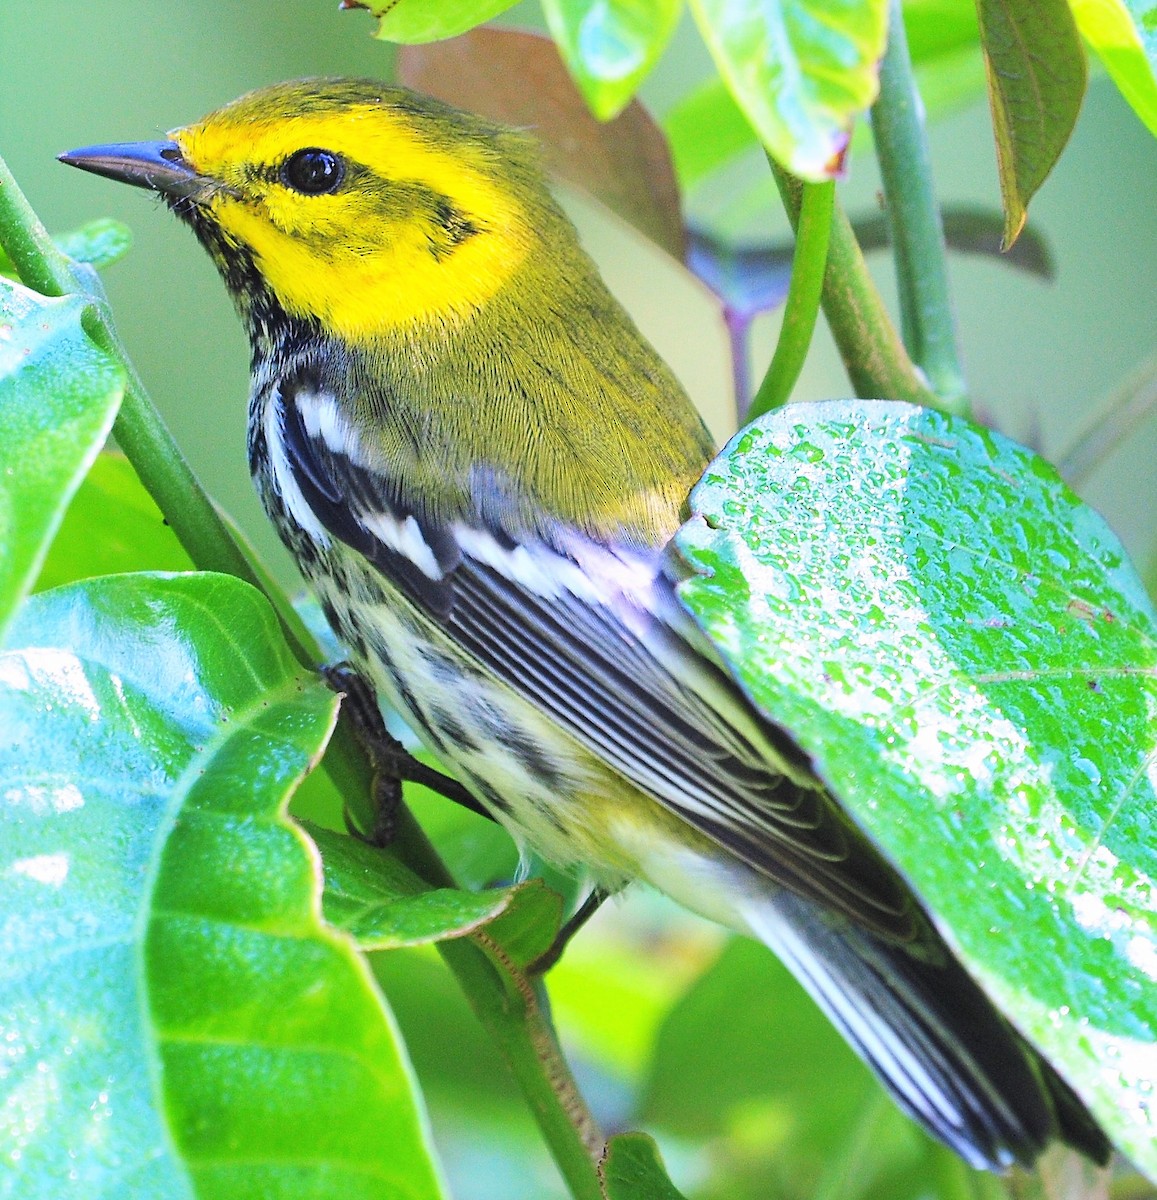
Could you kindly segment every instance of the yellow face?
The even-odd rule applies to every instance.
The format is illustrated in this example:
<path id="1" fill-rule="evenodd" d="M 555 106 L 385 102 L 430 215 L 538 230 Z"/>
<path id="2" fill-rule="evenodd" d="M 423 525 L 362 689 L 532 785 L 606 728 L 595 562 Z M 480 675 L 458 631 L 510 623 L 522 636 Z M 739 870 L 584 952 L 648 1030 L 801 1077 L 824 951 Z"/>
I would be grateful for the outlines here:
<path id="1" fill-rule="evenodd" d="M 436 109 L 413 110 L 398 102 L 391 89 L 380 88 L 381 95 L 341 95 L 328 104 L 289 90 L 259 92 L 172 134 L 188 166 L 219 185 L 200 205 L 228 238 L 245 246 L 282 307 L 293 316 L 314 316 L 347 341 L 358 342 L 390 330 L 419 325 L 456 326 L 500 289 L 531 248 L 532 221 L 513 184 L 504 186 L 499 147 L 487 145 L 487 128 L 462 130 L 454 118 Z"/>

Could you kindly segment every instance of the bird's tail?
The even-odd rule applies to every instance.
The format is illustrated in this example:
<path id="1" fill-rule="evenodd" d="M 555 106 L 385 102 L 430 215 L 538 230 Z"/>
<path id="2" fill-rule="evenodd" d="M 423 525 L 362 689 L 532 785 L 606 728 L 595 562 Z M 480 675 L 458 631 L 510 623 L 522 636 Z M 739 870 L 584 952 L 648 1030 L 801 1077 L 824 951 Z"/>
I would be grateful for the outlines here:
<path id="1" fill-rule="evenodd" d="M 1016 1163 L 1030 1165 L 1051 1139 L 1060 1138 L 1100 1163 L 1107 1160 L 1111 1147 L 1073 1091 L 1025 1044 L 933 931 L 913 945 L 896 944 L 827 915 L 802 898 L 783 892 L 750 904 L 743 910 L 750 929 L 782 959 L 846 1038 L 879 1077 L 901 1108 L 976 1168 L 1001 1171 Z"/>

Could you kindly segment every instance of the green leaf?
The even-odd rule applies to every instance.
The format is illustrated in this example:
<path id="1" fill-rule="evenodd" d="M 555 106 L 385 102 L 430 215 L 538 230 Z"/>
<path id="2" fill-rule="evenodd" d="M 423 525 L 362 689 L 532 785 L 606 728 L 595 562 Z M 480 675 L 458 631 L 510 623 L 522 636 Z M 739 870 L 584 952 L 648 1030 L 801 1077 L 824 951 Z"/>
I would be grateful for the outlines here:
<path id="1" fill-rule="evenodd" d="M 103 269 L 122 259 L 132 249 L 133 237 L 131 229 L 122 222 L 111 218 L 100 218 L 88 222 L 78 229 L 64 233 L 55 239 L 57 246 L 67 255 L 76 261 L 88 264 L 98 269 Z"/>
<path id="2" fill-rule="evenodd" d="M 675 171 L 683 189 L 689 190 L 728 162 L 759 145 L 758 136 L 724 81 L 719 76 L 711 76 L 681 99 L 664 117 L 662 123 L 668 139 Z"/>
<path id="3" fill-rule="evenodd" d="M 1078 29 L 1098 56 L 1123 96 L 1151 132 L 1157 135 L 1157 23 L 1152 5 L 1134 0 L 1068 0 Z"/>
<path id="4" fill-rule="evenodd" d="M 915 66 L 952 56 L 967 48 L 977 48 L 979 41 L 979 26 L 975 5 L 957 0 L 904 0 L 903 7 L 904 22 L 910 56 Z"/>
<path id="5" fill-rule="evenodd" d="M 1152 763 L 1157 755 L 1157 627 L 1154 612 L 1116 537 L 1041 458 L 995 433 L 918 407 L 870 400 L 790 407 L 736 436 L 692 494 L 693 518 L 676 537 L 691 574 L 679 594 L 760 709 L 795 738 L 835 794 L 913 885 L 967 965 L 1012 1020 L 1076 1088 L 1120 1147 L 1154 1177 L 1157 1152 L 1148 1115 L 1157 1072 L 1157 851 Z"/>
<path id="6" fill-rule="evenodd" d="M 126 458 L 117 453 L 100 453 L 68 506 L 35 585 L 38 591 L 92 576 L 145 570 L 188 571 L 194 566 Z"/>
<path id="7" fill-rule="evenodd" d="M 487 22 L 513 6 L 518 0 L 440 0 L 436 3 L 422 0 L 344 0 L 342 8 L 364 8 L 380 20 L 375 37 L 393 42 L 414 44 L 452 38 Z"/>
<path id="8" fill-rule="evenodd" d="M 346 835 L 307 825 L 307 831 L 321 853 L 324 873 L 323 914 L 328 922 L 351 936 L 362 950 L 374 951 L 413 946 L 472 933 L 516 907 L 527 905 L 526 893 L 545 891 L 538 879 L 513 887 L 473 892 L 446 888 L 431 889 L 395 858 Z M 537 900 L 528 902 L 537 910 Z"/>
<path id="9" fill-rule="evenodd" d="M 616 116 L 629 102 L 662 53 L 674 32 L 681 10 L 681 0 L 542 0 L 543 10 L 549 28 L 568 67 L 593 113 L 604 122 Z"/>
<path id="10" fill-rule="evenodd" d="M 560 928 L 563 911 L 563 898 L 539 879 L 530 879 L 514 891 L 513 901 L 483 931 L 486 939 L 498 947 L 502 955 L 518 968 L 526 968 L 550 948 Z"/>
<path id="11" fill-rule="evenodd" d="M 768 1132 L 769 1143 L 793 1146 L 793 1170 L 815 1185 L 823 1163 L 843 1145 L 864 1097 L 879 1090 L 870 1073 L 786 969 L 764 946 L 737 937 L 670 1011 L 658 1035 L 640 1109 L 646 1121 L 686 1138 L 712 1138 L 724 1135 L 742 1113 L 758 1107 L 778 1113 L 780 1128 Z"/>
<path id="12" fill-rule="evenodd" d="M 640 1133 L 624 1133 L 612 1137 L 608 1142 L 599 1165 L 600 1180 L 605 1200 L 683 1200 L 683 1196 L 670 1181 L 663 1166 L 656 1143 L 651 1137 Z"/>
<path id="13" fill-rule="evenodd" d="M 984 92 L 984 68 L 979 49 L 977 20 L 974 6 L 955 0 L 911 0 L 903 7 L 910 51 L 927 118 L 931 121 L 980 97 Z M 712 76 L 694 88 L 668 111 L 662 121 L 680 185 L 687 191 L 733 159 L 759 146 L 758 135 L 722 78 Z M 870 125 L 861 122 L 855 126 L 855 140 L 870 141 Z"/>
<path id="14" fill-rule="evenodd" d="M 0 442 L 0 638 L 20 602 L 32 586 L 69 501 L 109 433 L 119 405 L 124 383 L 122 370 L 112 357 L 97 348 L 80 326 L 85 303 L 80 297 L 46 298 L 20 285 L 0 278 L 0 424 L 5 432 Z"/>
<path id="15" fill-rule="evenodd" d="M 977 0 L 1005 217 L 1004 243 L 1011 246 L 1025 223 L 1029 201 L 1048 176 L 1070 136 L 1082 104 L 1087 78 L 1085 57 L 1067 0 Z"/>
<path id="16" fill-rule="evenodd" d="M 692 0 L 692 6 L 707 44 L 725 81 L 769 152 L 794 175 L 816 182 L 840 174 L 855 116 L 874 102 L 878 87 L 877 67 L 886 41 L 887 8 L 885 0 L 765 0 Z"/>
<path id="17" fill-rule="evenodd" d="M 64 233 L 53 240 L 58 248 L 76 261 L 88 264 L 98 269 L 104 269 L 124 257 L 131 248 L 133 240 L 131 231 L 127 225 L 110 218 L 100 218 L 89 222 L 78 229 Z M 0 274 L 15 281 L 18 277 L 10 258 L 0 246 Z"/>
<path id="18" fill-rule="evenodd" d="M 414 1084 L 389 1013 L 350 943 L 319 919 L 320 870 L 311 843 L 283 816 L 288 795 L 321 753 L 335 718 L 336 698 L 321 681 L 296 666 L 265 598 L 231 576 L 115 576 L 38 594 L 25 605 L 0 664 L 0 764 L 1 824 L 0 1024 L 6 1030 L 6 1104 L 0 1111 L 0 1160 L 20 1163 L 19 1178 L 0 1177 L 0 1195 L 142 1197 L 330 1196 L 439 1198 L 442 1194 Z"/>

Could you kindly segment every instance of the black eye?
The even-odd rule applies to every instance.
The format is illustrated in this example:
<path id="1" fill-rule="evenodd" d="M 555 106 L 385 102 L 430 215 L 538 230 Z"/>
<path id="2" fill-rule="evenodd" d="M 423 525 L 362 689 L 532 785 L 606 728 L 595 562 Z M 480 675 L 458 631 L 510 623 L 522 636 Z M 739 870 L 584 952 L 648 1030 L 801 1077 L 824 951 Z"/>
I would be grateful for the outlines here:
<path id="1" fill-rule="evenodd" d="M 337 155 L 324 149 L 309 148 L 299 151 L 286 160 L 281 169 L 281 179 L 287 186 L 300 193 L 311 196 L 332 193 L 340 186 L 345 174 L 344 161 Z"/>

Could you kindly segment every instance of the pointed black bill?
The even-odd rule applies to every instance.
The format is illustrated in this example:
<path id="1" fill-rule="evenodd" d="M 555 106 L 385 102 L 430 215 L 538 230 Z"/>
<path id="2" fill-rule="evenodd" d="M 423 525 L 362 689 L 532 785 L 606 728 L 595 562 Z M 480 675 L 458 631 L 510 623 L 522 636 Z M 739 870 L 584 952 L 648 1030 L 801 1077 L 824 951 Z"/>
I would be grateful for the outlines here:
<path id="1" fill-rule="evenodd" d="M 197 199 L 203 198 L 214 186 L 211 181 L 193 171 L 183 159 L 177 142 L 159 141 L 88 146 L 58 155 L 59 161 L 102 176 L 132 185 L 150 189 L 170 196 Z"/>

